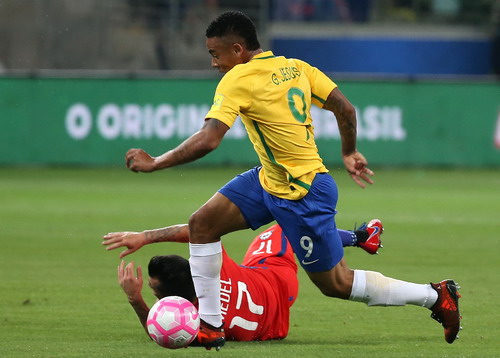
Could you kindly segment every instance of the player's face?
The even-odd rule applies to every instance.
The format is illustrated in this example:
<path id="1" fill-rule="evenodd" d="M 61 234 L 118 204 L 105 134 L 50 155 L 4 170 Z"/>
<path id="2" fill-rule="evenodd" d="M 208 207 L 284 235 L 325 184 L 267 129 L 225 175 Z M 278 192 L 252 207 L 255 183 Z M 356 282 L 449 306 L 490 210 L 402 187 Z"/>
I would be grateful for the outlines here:
<path id="1" fill-rule="evenodd" d="M 157 278 L 149 277 L 149 285 L 153 292 L 154 296 L 158 298 L 159 299 L 163 298 L 163 297 L 158 290 L 159 285 L 160 287 L 160 282 Z"/>
<path id="2" fill-rule="evenodd" d="M 238 64 L 244 63 L 242 51 L 242 47 L 239 43 L 231 41 L 231 38 L 227 37 L 220 38 L 218 37 L 212 37 L 206 39 L 206 44 L 208 51 L 212 57 L 211 64 L 213 68 L 217 68 L 220 73 L 226 73 Z"/>

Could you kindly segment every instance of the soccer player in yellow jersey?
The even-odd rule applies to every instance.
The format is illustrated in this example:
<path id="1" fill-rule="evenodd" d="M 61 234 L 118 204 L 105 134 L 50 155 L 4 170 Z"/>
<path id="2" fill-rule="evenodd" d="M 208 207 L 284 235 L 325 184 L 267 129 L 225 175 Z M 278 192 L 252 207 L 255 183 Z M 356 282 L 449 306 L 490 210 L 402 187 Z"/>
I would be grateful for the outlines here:
<path id="1" fill-rule="evenodd" d="M 189 219 L 190 267 L 199 303 L 201 329 L 198 339 L 203 346 L 220 348 L 226 342 L 222 326 L 219 279 L 222 256 L 220 237 L 230 232 L 248 228 L 256 229 L 275 220 L 281 225 L 300 263 L 314 284 L 327 296 L 363 302 L 369 305 L 389 306 L 418 305 L 431 309 L 433 317 L 444 326 L 446 342 L 452 343 L 457 336 L 460 326 L 458 285 L 452 280 L 444 280 L 435 284 L 417 284 L 393 279 L 376 272 L 349 269 L 343 257 L 343 249 L 335 223 L 337 188 L 317 151 L 310 112 L 311 104 L 333 112 L 337 120 L 341 137 L 343 162 L 351 178 L 361 187 L 373 183 L 366 159 L 356 148 L 356 110 L 333 82 L 319 70 L 300 60 L 285 58 L 261 49 L 254 24 L 247 16 L 239 12 L 231 11 L 222 14 L 209 25 L 206 32 L 206 45 L 212 57 L 212 66 L 225 74 L 217 87 L 212 106 L 201 129 L 176 148 L 156 157 L 151 156 L 141 149 L 130 149 L 126 155 L 127 167 L 133 171 L 149 172 L 193 161 L 215 150 L 239 114 L 262 165 L 243 173 L 227 183 Z"/>

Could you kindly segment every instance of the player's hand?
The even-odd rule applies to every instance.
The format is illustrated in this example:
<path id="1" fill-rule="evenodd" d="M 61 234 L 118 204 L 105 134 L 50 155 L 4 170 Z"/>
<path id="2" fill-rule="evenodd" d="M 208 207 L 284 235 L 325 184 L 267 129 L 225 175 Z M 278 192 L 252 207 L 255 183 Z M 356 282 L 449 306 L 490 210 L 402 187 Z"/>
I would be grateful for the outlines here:
<path id="1" fill-rule="evenodd" d="M 153 157 L 143 150 L 134 148 L 127 151 L 125 158 L 126 162 L 126 167 L 134 172 L 151 172 L 155 170 L 155 161 Z"/>
<path id="2" fill-rule="evenodd" d="M 362 188 L 366 188 L 365 182 L 369 184 L 373 184 L 374 182 L 371 178 L 375 173 L 368 168 L 367 167 L 367 161 L 363 155 L 357 151 L 356 151 L 351 154 L 347 155 L 343 155 L 343 160 L 347 171 L 356 184 Z"/>
<path id="3" fill-rule="evenodd" d="M 142 270 L 141 266 L 137 266 L 137 277 L 134 271 L 134 264 L 135 263 L 131 262 L 125 266 L 125 262 L 121 261 L 120 265 L 118 267 L 118 281 L 123 290 L 131 303 L 143 298 L 141 293 L 143 284 Z"/>
<path id="4" fill-rule="evenodd" d="M 122 258 L 136 251 L 145 245 L 145 234 L 142 232 L 113 232 L 107 234 L 103 236 L 103 240 L 102 245 L 107 246 L 105 250 L 112 250 L 121 247 L 126 247 L 128 248 L 120 253 L 119 257 Z"/>

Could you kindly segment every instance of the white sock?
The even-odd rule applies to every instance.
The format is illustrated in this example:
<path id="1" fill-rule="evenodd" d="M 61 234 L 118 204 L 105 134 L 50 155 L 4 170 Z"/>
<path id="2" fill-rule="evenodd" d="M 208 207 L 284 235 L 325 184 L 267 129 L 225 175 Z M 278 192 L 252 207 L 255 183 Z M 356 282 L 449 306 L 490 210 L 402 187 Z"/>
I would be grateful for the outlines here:
<path id="1" fill-rule="evenodd" d="M 220 327 L 222 323 L 220 296 L 220 271 L 222 263 L 222 250 L 221 241 L 205 244 L 189 244 L 190 254 L 189 262 L 195 289 L 199 303 L 198 311 L 202 320 L 215 327 Z"/>
<path id="2" fill-rule="evenodd" d="M 377 272 L 369 271 L 355 270 L 352 291 L 349 299 L 353 301 L 363 302 L 370 306 L 402 306 L 408 304 L 431 308 L 437 300 L 437 292 L 432 288 L 430 284 L 417 284 L 398 280 L 386 277 Z"/>

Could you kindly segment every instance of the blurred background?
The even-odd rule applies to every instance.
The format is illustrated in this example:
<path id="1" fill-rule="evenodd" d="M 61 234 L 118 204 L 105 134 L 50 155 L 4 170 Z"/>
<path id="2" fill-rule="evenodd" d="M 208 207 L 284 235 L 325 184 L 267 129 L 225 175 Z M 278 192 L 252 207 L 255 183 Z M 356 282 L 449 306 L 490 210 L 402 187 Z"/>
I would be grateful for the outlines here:
<path id="1" fill-rule="evenodd" d="M 0 61 L 3 70 L 73 69 L 104 70 L 207 70 L 209 63 L 204 42 L 204 32 L 208 23 L 224 10 L 238 9 L 249 15 L 258 27 L 263 46 L 287 55 L 302 54 L 314 61 L 316 55 L 326 71 L 358 73 L 483 75 L 500 74 L 499 44 L 500 32 L 500 2 L 496 0 L 237 0 L 83 0 L 2 0 L 0 4 Z M 311 41 L 322 45 L 313 50 L 307 43 Z M 394 66 L 401 54 L 406 62 Z M 373 54 L 370 58 L 362 57 L 366 54 Z M 412 49 L 420 53 L 409 54 Z"/>
<path id="2" fill-rule="evenodd" d="M 209 22 L 224 10 L 237 9 L 247 13 L 256 23 L 263 48 L 273 50 L 276 55 L 300 58 L 321 69 L 334 79 L 358 110 L 360 147 L 371 154 L 371 163 L 386 165 L 428 165 L 471 166 L 500 165 L 500 0 L 123 0 L 0 0 L 0 165 L 63 164 L 105 165 L 121 163 L 124 151 L 131 146 L 141 146 L 156 153 L 177 144 L 198 129 L 209 106 L 220 75 L 210 68 L 210 58 L 206 51 L 204 32 Z M 247 165 L 257 162 L 240 125 L 236 125 L 225 144 L 226 150 L 203 160 L 207 164 L 234 163 Z M 335 123 L 329 114 L 313 110 L 319 147 L 329 146 L 339 139 Z M 331 163 L 338 163 L 338 152 L 328 149 L 324 159 Z"/>

